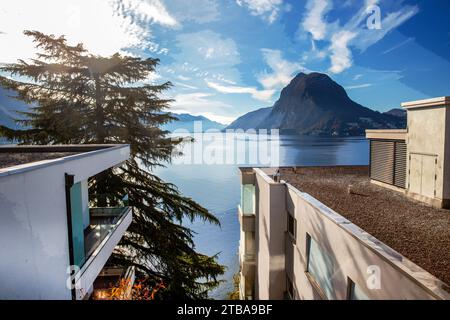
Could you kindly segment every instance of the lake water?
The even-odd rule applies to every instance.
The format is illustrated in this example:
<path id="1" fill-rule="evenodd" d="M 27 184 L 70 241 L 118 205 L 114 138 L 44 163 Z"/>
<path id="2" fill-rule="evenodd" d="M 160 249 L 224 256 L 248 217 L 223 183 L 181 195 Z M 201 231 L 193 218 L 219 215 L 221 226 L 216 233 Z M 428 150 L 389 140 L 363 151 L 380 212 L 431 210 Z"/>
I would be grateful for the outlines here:
<path id="1" fill-rule="evenodd" d="M 196 233 L 195 240 L 197 251 L 209 255 L 220 253 L 219 262 L 228 268 L 223 278 L 226 282 L 211 293 L 211 298 L 222 299 L 227 298 L 227 293 L 233 290 L 232 277 L 238 270 L 239 222 L 237 212 L 237 207 L 240 201 L 240 193 L 239 166 L 259 165 L 255 163 L 233 164 L 190 164 L 179 157 L 176 162 L 186 162 L 181 164 L 177 163 L 155 170 L 155 174 L 168 182 L 175 183 L 184 195 L 190 197 L 215 214 L 221 220 L 221 227 L 215 226 L 201 222 L 187 223 Z M 369 161 L 369 144 L 366 139 L 357 137 L 342 138 L 335 137 L 280 136 L 278 144 L 280 166 L 344 165 L 367 165 Z M 210 148 L 222 153 L 233 152 L 238 152 L 227 143 L 225 135 L 221 138 L 216 137 L 205 144 L 205 139 L 184 145 L 184 160 L 192 158 L 192 150 L 202 144 L 203 149 Z M 251 145 L 247 145 L 246 152 L 252 149 Z"/>

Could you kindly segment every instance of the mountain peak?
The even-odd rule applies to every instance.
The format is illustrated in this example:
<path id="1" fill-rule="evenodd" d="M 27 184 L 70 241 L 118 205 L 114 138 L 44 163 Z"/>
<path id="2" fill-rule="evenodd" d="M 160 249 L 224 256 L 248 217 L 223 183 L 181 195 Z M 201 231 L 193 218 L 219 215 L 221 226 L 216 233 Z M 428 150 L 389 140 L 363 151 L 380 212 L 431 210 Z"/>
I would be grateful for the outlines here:
<path id="1" fill-rule="evenodd" d="M 326 92 L 330 96 L 339 100 L 348 98 L 344 88 L 331 79 L 328 75 L 316 72 L 313 72 L 308 74 L 300 73 L 291 81 L 289 85 L 282 90 L 279 101 L 287 98 L 296 96 L 297 98 L 308 97 L 315 99 L 319 99 L 323 97 L 323 93 Z"/>
<path id="2" fill-rule="evenodd" d="M 279 99 L 272 108 L 259 110 L 242 117 L 233 123 L 229 128 L 249 129 L 252 124 L 254 129 L 279 129 L 283 131 L 301 134 L 324 135 L 363 135 L 365 129 L 374 128 L 394 128 L 402 126 L 400 118 L 387 114 L 382 114 L 364 107 L 351 100 L 343 87 L 326 74 L 315 72 L 307 74 L 303 73 L 298 73 L 282 91 Z"/>

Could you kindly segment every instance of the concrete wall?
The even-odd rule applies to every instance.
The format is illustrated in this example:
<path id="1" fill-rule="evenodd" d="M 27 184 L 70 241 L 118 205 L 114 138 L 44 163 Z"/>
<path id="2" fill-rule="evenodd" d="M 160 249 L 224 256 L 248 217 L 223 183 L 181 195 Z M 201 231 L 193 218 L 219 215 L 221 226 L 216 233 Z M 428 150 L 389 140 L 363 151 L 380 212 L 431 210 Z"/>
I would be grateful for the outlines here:
<path id="1" fill-rule="evenodd" d="M 286 230 L 286 210 L 285 208 L 286 198 L 283 186 L 270 180 L 265 173 L 259 169 L 255 169 L 256 175 L 256 194 L 257 204 L 256 221 L 257 261 L 256 265 L 257 273 L 256 297 L 260 300 L 275 299 L 283 299 L 285 290 L 286 281 L 284 263 L 285 259 L 284 252 L 284 233 Z"/>
<path id="2" fill-rule="evenodd" d="M 255 168 L 257 197 L 256 230 L 257 247 L 256 284 L 256 299 L 282 299 L 286 288 L 286 275 L 292 280 L 295 288 L 295 299 L 321 299 L 325 297 L 307 272 L 307 235 L 311 236 L 317 243 L 321 250 L 329 255 L 333 271 L 331 278 L 332 290 L 329 299 L 347 299 L 350 280 L 370 299 L 449 299 L 450 295 L 442 289 L 443 283 L 427 272 L 364 231 L 314 198 L 285 183 L 274 183 L 264 171 Z M 297 234 L 294 240 L 286 231 L 287 212 L 295 216 L 297 224 Z"/>
<path id="3" fill-rule="evenodd" d="M 66 269 L 69 264 L 69 254 L 67 232 L 64 172 L 62 167 L 55 170 L 51 166 L 40 170 L 0 178 L 0 299 L 71 299 L 71 292 L 66 287 L 67 274 Z"/>
<path id="4" fill-rule="evenodd" d="M 413 109 L 408 110 L 408 126 L 409 130 L 407 142 L 408 146 L 408 162 L 409 174 L 407 174 L 407 183 L 410 193 L 429 198 L 436 198 L 441 200 L 445 198 L 444 191 L 444 170 L 446 135 L 446 129 L 448 120 L 446 116 L 447 112 L 446 108 L 440 107 L 425 108 Z M 448 197 L 448 189 L 446 192 Z"/>
<path id="5" fill-rule="evenodd" d="M 37 164 L 31 164 L 0 170 L 0 299 L 71 299 L 71 292 L 65 284 L 68 278 L 67 269 L 69 265 L 69 255 L 67 227 L 65 187 L 65 173 L 75 174 L 75 182 L 79 182 L 127 159 L 129 154 L 129 147 L 123 147 L 92 152 L 60 159 L 41 162 Z"/>

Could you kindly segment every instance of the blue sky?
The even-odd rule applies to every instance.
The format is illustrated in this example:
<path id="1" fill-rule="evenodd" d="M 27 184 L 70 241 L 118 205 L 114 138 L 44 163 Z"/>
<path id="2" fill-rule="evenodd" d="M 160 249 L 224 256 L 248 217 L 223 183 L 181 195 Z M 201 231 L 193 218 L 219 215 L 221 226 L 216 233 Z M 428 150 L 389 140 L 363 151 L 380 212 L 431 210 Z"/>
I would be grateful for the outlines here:
<path id="1" fill-rule="evenodd" d="M 34 1 L 17 0 L 5 2 L 0 9 L 0 62 L 9 62 L 18 57 L 29 58 L 33 51 L 29 41 L 19 33 L 24 29 L 35 29 L 54 34 L 66 34 L 69 42 L 83 41 L 92 52 L 106 55 L 120 51 L 145 57 L 150 56 L 160 58 L 161 64 L 157 73 L 148 80 L 159 82 L 169 80 L 176 86 L 166 94 L 177 101 L 171 106 L 173 111 L 202 115 L 221 122 L 228 122 L 245 113 L 261 107 L 271 106 L 278 99 L 280 91 L 296 73 L 316 71 L 326 73 L 346 88 L 352 99 L 368 107 L 382 111 L 401 106 L 400 102 L 450 94 L 450 22 L 446 16 L 450 10 L 450 1 L 442 0 L 237 0 L 68 0 L 64 1 L 50 0 Z"/>

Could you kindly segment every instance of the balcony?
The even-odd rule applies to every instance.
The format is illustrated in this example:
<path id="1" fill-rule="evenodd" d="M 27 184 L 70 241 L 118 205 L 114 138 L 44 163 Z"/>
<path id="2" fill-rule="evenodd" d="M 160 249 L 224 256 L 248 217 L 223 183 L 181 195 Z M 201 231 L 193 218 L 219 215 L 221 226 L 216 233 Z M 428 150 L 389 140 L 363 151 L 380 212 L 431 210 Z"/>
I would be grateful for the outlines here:
<path id="1" fill-rule="evenodd" d="M 122 208 L 89 208 L 90 220 L 90 226 L 84 230 L 84 251 L 85 261 L 80 270 L 75 274 L 75 278 L 77 299 L 83 299 L 89 293 L 95 280 L 100 273 L 127 229 L 131 223 L 132 219 L 132 210 L 129 206 Z"/>
<path id="2" fill-rule="evenodd" d="M 90 220 L 90 225 L 84 232 L 85 256 L 87 260 L 90 257 L 100 245 L 105 238 L 116 228 L 119 222 L 127 213 L 131 211 L 131 208 L 127 207 L 122 208 L 89 208 Z"/>
<path id="3" fill-rule="evenodd" d="M 125 269 L 121 267 L 105 267 L 101 272 L 95 281 L 93 285 L 94 289 L 92 294 L 91 299 L 96 300 L 112 300 L 112 288 L 120 287 L 121 291 L 118 296 L 114 297 L 114 299 L 119 300 L 130 300 L 132 297 L 132 290 L 135 280 L 135 267 L 129 267 Z"/>
<path id="4" fill-rule="evenodd" d="M 247 276 L 255 272 L 256 260 L 256 254 L 251 250 L 250 245 L 252 246 L 255 244 L 251 244 L 247 243 L 247 249 L 245 246 L 241 239 L 239 247 L 239 251 L 240 264 L 242 275 Z M 248 243 L 248 238 L 247 241 Z"/>
<path id="5" fill-rule="evenodd" d="M 238 208 L 240 227 L 241 225 L 241 231 L 246 232 L 255 232 L 256 215 L 254 214 L 244 214 L 241 206 L 239 204 Z"/>

